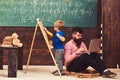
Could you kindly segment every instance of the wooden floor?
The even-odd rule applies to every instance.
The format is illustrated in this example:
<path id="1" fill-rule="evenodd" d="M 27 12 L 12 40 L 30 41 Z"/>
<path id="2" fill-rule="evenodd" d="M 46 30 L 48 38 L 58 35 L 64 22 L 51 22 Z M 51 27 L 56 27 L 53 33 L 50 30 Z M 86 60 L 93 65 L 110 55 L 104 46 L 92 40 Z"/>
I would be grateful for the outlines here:
<path id="1" fill-rule="evenodd" d="M 103 78 L 100 76 L 93 78 L 78 78 L 74 76 L 66 76 L 68 75 L 64 76 L 60 77 L 61 76 L 55 76 L 52 74 L 50 73 L 55 70 L 56 70 L 56 67 L 54 66 L 50 66 L 46 65 L 48 66 L 42 65 L 37 65 L 39 66 L 33 65 L 29 65 L 27 72 L 27 73 L 25 73 L 26 71 L 25 70 L 26 66 L 23 67 L 23 70 L 18 70 L 17 73 L 17 77 L 15 78 L 8 78 L 8 74 L 7 76 L 8 72 L 8 66 L 6 65 L 3 66 L 4 69 L 2 70 L 0 70 L 0 80 L 120 80 L 120 69 L 111 69 L 109 70 L 113 71 L 117 73 L 117 76 L 113 79 L 107 78 Z"/>

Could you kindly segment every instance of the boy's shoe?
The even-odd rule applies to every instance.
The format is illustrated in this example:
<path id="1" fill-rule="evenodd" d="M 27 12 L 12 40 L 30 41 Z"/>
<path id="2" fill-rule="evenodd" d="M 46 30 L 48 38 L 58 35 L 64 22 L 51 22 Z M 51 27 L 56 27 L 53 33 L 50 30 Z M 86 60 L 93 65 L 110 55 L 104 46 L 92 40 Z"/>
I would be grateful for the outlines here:
<path id="1" fill-rule="evenodd" d="M 102 73 L 102 75 L 103 78 L 112 78 L 116 76 L 117 76 L 117 74 L 113 72 L 112 72 L 109 70 Z"/>
<path id="2" fill-rule="evenodd" d="M 59 71 L 57 70 L 56 70 L 51 73 L 54 74 Z"/>
<path id="3" fill-rule="evenodd" d="M 60 76 L 58 70 L 56 70 L 51 73 L 56 76 Z M 61 75 L 65 75 L 65 74 L 61 69 L 60 71 Z"/>

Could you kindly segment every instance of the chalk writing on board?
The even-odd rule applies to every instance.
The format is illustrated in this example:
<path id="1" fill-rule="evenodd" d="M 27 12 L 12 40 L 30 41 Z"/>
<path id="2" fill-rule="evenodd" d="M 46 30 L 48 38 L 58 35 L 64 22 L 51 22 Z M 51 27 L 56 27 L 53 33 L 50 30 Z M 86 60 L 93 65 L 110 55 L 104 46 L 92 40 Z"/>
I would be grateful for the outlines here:
<path id="1" fill-rule="evenodd" d="M 35 26 L 35 24 L 36 18 L 40 18 L 42 20 L 43 24 L 44 25 L 49 27 L 53 26 L 54 21 L 58 19 L 62 19 L 65 23 L 65 26 L 68 27 L 74 27 L 78 26 L 85 27 L 93 27 L 97 26 L 97 0 L 0 0 L 0 26 Z"/>

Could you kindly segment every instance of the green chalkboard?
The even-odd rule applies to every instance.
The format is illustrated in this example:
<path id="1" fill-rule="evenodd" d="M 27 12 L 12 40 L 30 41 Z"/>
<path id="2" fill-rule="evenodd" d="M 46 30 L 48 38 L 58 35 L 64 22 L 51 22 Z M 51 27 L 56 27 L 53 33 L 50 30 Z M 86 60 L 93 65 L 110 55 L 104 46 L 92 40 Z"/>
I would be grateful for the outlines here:
<path id="1" fill-rule="evenodd" d="M 54 21 L 60 19 L 64 21 L 65 23 L 65 27 L 96 27 L 97 25 L 97 0 L 0 0 L 0 26 L 18 26 L 34 27 L 36 24 L 36 18 L 38 18 L 42 21 L 44 26 L 49 27 L 53 27 L 53 25 Z"/>

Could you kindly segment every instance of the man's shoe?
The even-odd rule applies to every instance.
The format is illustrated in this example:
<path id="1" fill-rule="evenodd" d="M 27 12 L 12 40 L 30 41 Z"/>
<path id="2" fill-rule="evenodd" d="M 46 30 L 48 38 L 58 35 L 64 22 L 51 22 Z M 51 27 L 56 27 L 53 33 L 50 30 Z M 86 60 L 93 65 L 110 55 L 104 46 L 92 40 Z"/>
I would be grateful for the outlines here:
<path id="1" fill-rule="evenodd" d="M 103 78 L 112 78 L 116 76 L 117 76 L 117 74 L 113 72 L 112 72 L 109 70 L 108 70 L 102 73 L 102 75 Z"/>

